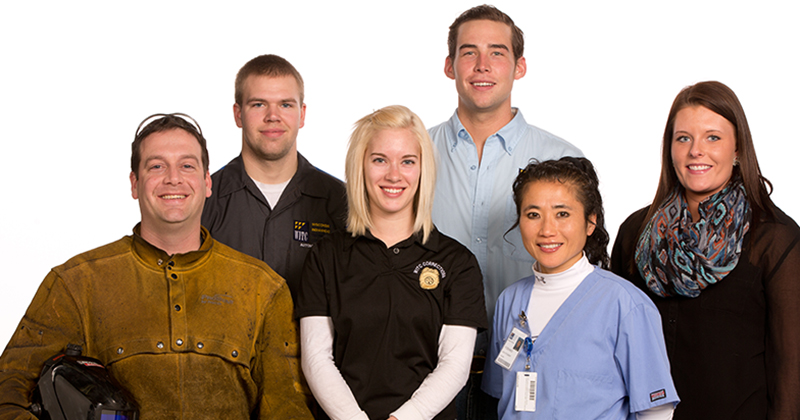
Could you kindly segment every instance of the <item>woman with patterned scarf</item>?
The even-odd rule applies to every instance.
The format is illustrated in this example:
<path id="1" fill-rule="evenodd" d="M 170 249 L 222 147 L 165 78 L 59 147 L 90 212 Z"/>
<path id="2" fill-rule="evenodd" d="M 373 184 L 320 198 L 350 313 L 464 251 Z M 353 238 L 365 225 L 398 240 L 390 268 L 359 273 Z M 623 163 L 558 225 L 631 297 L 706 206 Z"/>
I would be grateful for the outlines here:
<path id="1" fill-rule="evenodd" d="M 772 186 L 761 174 L 747 121 L 742 107 L 734 92 L 724 84 L 714 81 L 697 83 L 682 90 L 676 98 L 669 113 L 662 144 L 662 167 L 658 188 L 652 204 L 632 214 L 621 226 L 612 251 L 611 270 L 634 283 L 648 294 L 660 311 L 674 382 L 681 400 L 673 419 L 800 419 L 800 229 L 794 221 L 775 206 L 769 197 Z"/>

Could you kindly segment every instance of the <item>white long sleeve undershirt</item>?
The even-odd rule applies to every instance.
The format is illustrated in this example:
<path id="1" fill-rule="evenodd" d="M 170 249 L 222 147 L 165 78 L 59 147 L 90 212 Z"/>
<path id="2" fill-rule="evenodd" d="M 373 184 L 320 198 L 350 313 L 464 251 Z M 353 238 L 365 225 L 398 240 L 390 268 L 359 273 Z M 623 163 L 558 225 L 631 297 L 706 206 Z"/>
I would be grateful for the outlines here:
<path id="1" fill-rule="evenodd" d="M 408 401 L 391 414 L 399 420 L 418 420 L 431 419 L 448 405 L 466 382 L 468 378 L 474 343 L 477 333 L 476 328 L 453 325 L 444 325 L 441 331 L 438 346 L 438 362 L 436 367 L 423 381 Z M 301 340 L 301 364 L 310 388 L 317 401 L 332 420 L 368 420 L 366 413 L 360 408 L 354 396 L 335 365 L 333 358 L 333 324 L 330 317 L 314 316 L 300 318 Z"/>

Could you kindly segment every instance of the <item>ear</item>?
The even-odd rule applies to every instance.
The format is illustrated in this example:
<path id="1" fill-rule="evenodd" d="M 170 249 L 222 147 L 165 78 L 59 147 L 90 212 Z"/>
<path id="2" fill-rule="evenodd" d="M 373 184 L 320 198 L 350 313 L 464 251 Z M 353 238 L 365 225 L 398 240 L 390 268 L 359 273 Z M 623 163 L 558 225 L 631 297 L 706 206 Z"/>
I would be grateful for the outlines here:
<path id="1" fill-rule="evenodd" d="M 301 111 L 300 116 L 299 127 L 297 128 L 301 128 L 304 127 L 304 121 L 306 113 L 306 105 L 304 102 L 301 106 Z"/>
<path id="2" fill-rule="evenodd" d="M 514 80 L 518 80 L 523 77 L 526 73 L 527 71 L 527 67 L 525 59 L 525 57 L 521 57 L 516 61 Z"/>
<path id="3" fill-rule="evenodd" d="M 589 215 L 587 222 L 587 237 L 592 235 L 596 227 L 597 217 L 595 214 L 591 214 L 593 215 Z"/>
<path id="4" fill-rule="evenodd" d="M 211 196 L 212 194 L 212 180 L 209 171 L 206 171 L 205 178 L 206 188 L 206 192 L 205 197 L 207 198 Z"/>
<path id="5" fill-rule="evenodd" d="M 455 76 L 454 72 L 453 63 L 450 57 L 446 57 L 444 71 L 446 76 L 451 79 L 455 81 Z"/>
<path id="6" fill-rule="evenodd" d="M 241 107 L 236 103 L 234 103 L 233 107 L 233 111 L 235 120 L 237 127 L 241 128 L 243 127 L 241 119 Z"/>
<path id="7" fill-rule="evenodd" d="M 135 199 L 135 200 L 139 198 L 138 195 L 138 180 L 135 173 L 131 171 L 130 175 L 131 189 L 132 198 Z"/>

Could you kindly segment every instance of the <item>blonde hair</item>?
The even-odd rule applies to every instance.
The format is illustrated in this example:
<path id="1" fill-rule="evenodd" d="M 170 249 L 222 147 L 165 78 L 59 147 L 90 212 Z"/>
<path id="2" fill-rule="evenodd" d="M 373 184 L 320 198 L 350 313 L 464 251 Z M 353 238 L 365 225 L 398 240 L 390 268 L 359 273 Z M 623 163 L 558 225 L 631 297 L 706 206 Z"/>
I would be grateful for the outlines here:
<path id="1" fill-rule="evenodd" d="M 346 160 L 345 175 L 348 200 L 348 218 L 347 229 L 353 236 L 364 235 L 367 229 L 374 227 L 369 212 L 369 200 L 365 184 L 364 159 L 369 143 L 379 131 L 387 129 L 408 129 L 417 140 L 420 148 L 420 175 L 419 184 L 414 200 L 414 212 L 415 218 L 413 228 L 414 232 L 423 232 L 422 244 L 426 243 L 434 227 L 431 216 L 436 178 L 436 164 L 432 142 L 420 118 L 405 106 L 395 105 L 382 108 L 358 120 L 349 141 Z"/>

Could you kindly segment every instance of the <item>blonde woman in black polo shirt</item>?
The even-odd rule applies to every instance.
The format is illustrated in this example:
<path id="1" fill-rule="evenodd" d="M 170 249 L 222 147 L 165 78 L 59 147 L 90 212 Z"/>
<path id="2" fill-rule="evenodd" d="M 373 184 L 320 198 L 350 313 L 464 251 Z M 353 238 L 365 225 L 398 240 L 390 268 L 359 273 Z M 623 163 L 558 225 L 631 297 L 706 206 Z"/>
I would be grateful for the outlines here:
<path id="1" fill-rule="evenodd" d="M 346 173 L 349 210 L 347 231 L 333 234 L 317 243 L 306 260 L 297 307 L 301 328 L 302 366 L 312 392 L 323 410 L 331 419 L 452 419 L 456 417 L 453 399 L 466 382 L 477 330 L 486 328 L 487 323 L 480 270 L 474 256 L 456 241 L 439 233 L 430 219 L 435 181 L 435 160 L 432 143 L 419 117 L 403 106 L 389 106 L 366 116 L 357 122 L 349 144 Z"/>

